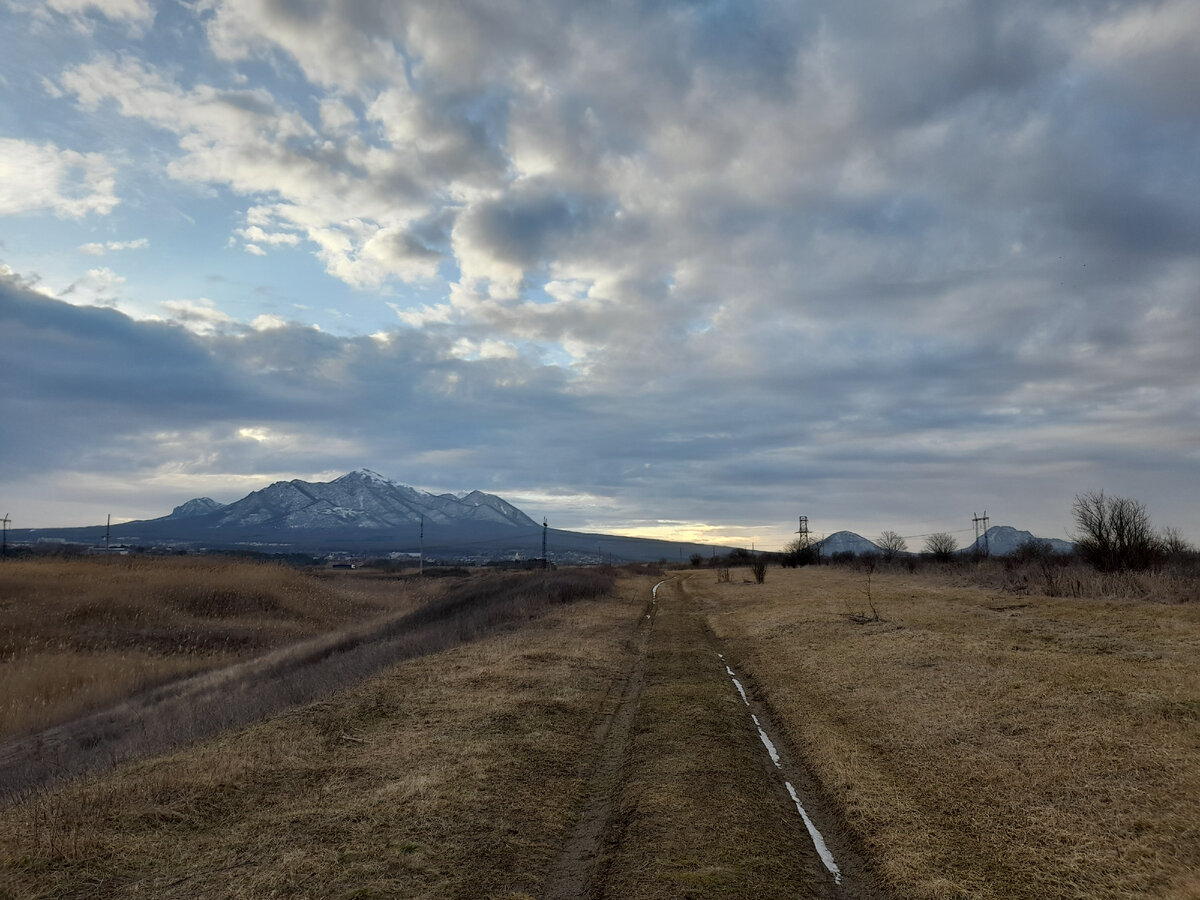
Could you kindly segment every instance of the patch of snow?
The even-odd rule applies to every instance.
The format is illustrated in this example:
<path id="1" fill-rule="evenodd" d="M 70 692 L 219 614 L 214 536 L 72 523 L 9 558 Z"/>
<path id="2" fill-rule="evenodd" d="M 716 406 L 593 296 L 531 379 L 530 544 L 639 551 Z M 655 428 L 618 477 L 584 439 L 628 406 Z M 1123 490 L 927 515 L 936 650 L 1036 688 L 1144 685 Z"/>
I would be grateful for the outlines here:
<path id="1" fill-rule="evenodd" d="M 771 759 L 777 768 L 782 769 L 782 765 L 777 750 L 764 730 L 756 716 L 752 713 L 752 719 L 758 730 L 759 735 L 762 742 L 766 748 Z"/>
<path id="2" fill-rule="evenodd" d="M 785 781 L 785 785 L 799 812 L 805 824 L 817 852 L 826 868 L 834 877 L 836 885 L 841 883 L 841 873 L 820 832 L 810 818 L 803 806 L 798 795 L 790 781 Z"/>
<path id="3" fill-rule="evenodd" d="M 747 696 L 740 681 L 736 677 L 732 669 L 727 664 L 726 671 L 730 676 L 739 694 L 745 705 L 749 706 L 749 704 Z"/>

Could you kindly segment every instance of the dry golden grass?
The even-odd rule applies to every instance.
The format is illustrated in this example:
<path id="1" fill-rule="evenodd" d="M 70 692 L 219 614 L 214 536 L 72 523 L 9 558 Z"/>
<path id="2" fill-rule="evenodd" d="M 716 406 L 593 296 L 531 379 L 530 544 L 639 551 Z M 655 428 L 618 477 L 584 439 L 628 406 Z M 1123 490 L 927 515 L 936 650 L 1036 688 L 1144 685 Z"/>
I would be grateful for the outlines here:
<path id="1" fill-rule="evenodd" d="M 708 605 L 710 621 L 769 704 L 792 746 L 800 751 L 881 872 L 904 898 L 1194 898 L 1200 896 L 1200 605 L 1136 600 L 1020 597 L 918 576 L 874 574 L 868 590 L 884 622 L 855 625 L 850 616 L 867 611 L 867 575 L 843 569 L 772 570 L 765 585 L 718 584 L 712 572 L 692 574 L 691 583 Z"/>
<path id="2" fill-rule="evenodd" d="M 595 753 L 590 737 L 614 678 L 627 662 L 628 643 L 651 583 L 641 577 L 620 580 L 616 597 L 552 606 L 547 614 L 513 630 L 454 650 L 402 663 L 346 692 L 183 751 L 33 797 L 0 812 L 0 896 L 4 898 L 68 897 L 388 897 L 525 898 L 538 895 Z"/>
<path id="3" fill-rule="evenodd" d="M 216 667 L 375 615 L 412 609 L 420 597 L 397 588 L 395 580 L 319 578 L 280 565 L 191 557 L 183 558 L 57 559 L 11 560 L 0 565 L 0 680 L 6 688 L 0 696 L 0 742 L 114 702 L 137 689 L 190 672 Z"/>
<path id="4" fill-rule="evenodd" d="M 645 689 L 639 701 L 635 731 L 624 762 L 617 833 L 602 895 L 630 900 L 689 897 L 731 900 L 768 900 L 831 896 L 832 882 L 820 863 L 776 772 L 753 729 L 748 710 L 738 698 L 700 615 L 674 585 L 658 591 L 658 612 L 648 641 Z"/>

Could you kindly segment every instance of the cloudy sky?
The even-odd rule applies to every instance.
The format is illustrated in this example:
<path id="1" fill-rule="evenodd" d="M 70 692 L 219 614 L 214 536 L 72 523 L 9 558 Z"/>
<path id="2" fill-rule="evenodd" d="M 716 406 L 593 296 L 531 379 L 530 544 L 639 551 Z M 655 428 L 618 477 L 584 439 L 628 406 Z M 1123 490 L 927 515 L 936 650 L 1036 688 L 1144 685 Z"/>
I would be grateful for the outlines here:
<path id="1" fill-rule="evenodd" d="M 781 546 L 806 514 L 814 531 L 970 531 L 973 512 L 1050 537 L 1067 536 L 1073 496 L 1095 488 L 1145 501 L 1155 520 L 1200 541 L 1200 11 L 1194 0 L 969 0 L 738 2 L 438 0 L 0 0 L 0 508 L 21 528 L 160 516 L 193 495 L 231 501 L 276 479 L 323 480 L 362 466 L 431 491 L 488 489 L 559 527 Z"/>

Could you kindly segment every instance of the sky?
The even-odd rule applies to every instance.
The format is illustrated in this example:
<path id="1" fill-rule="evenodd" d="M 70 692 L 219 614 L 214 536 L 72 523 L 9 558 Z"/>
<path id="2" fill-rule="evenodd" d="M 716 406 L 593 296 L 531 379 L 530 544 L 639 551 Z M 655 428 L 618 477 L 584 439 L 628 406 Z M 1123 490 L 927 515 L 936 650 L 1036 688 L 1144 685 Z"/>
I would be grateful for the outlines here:
<path id="1" fill-rule="evenodd" d="M 17 529 L 157 517 L 196 495 L 229 502 L 279 479 L 326 480 L 361 466 L 428 491 L 489 490 L 561 528 L 779 548 L 805 515 L 815 534 L 952 531 L 969 543 L 975 514 L 1047 537 L 1069 537 L 1073 497 L 1094 489 L 1143 501 L 1154 522 L 1200 542 L 1200 6 L 1192 0 L 961 0 L 761 2 L 386 0 L 0 0 L 0 509 Z"/>

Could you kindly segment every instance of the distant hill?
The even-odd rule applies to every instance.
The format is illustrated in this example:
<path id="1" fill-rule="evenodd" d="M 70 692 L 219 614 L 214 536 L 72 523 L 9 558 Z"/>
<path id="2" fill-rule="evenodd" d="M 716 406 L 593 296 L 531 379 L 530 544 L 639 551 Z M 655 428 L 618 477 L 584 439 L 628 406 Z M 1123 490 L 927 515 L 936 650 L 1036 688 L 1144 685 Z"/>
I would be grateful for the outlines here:
<path id="1" fill-rule="evenodd" d="M 547 529 L 502 497 L 476 490 L 462 495 L 429 493 L 398 483 L 365 468 L 327 482 L 279 481 L 226 505 L 205 497 L 188 500 L 161 518 L 128 522 L 110 527 L 112 544 L 187 549 L 245 549 L 276 553 L 292 552 L 379 555 L 424 552 L 427 558 L 478 561 L 539 558 L 544 535 L 551 558 L 566 562 L 681 560 L 697 553 L 707 557 L 714 548 L 704 545 Z M 50 541 L 97 545 L 105 542 L 105 525 L 76 528 L 14 529 L 9 534 L 12 542 Z"/>
<path id="2" fill-rule="evenodd" d="M 836 554 L 849 552 L 856 555 L 881 554 L 882 550 L 873 542 L 855 533 L 848 531 L 838 531 L 817 542 L 816 545 L 823 557 L 830 557 Z"/>
<path id="3" fill-rule="evenodd" d="M 1054 538 L 1037 538 L 1030 531 L 1019 530 L 1009 526 L 993 526 L 978 540 L 978 548 L 996 556 L 1006 556 L 1015 552 L 1024 544 L 1035 541 L 1048 545 L 1051 552 L 1064 554 L 1074 552 L 1074 543 Z M 973 540 L 971 544 L 959 551 L 961 553 L 974 553 L 977 547 Z"/>
<path id="4" fill-rule="evenodd" d="M 1053 553 L 1071 553 L 1075 544 L 1061 539 L 1035 537 L 1031 532 L 1017 529 L 1010 526 L 992 526 L 979 540 L 979 547 L 994 556 L 1005 556 L 1016 552 L 1023 544 L 1033 541 L 1044 543 Z M 879 554 L 883 552 L 874 542 L 851 531 L 838 531 L 815 543 L 823 557 L 830 557 L 839 553 L 852 553 L 856 555 Z M 913 555 L 921 551 L 921 544 L 914 539 L 905 555 Z M 955 552 L 961 554 L 971 554 L 977 550 L 973 540 L 969 545 Z"/>

